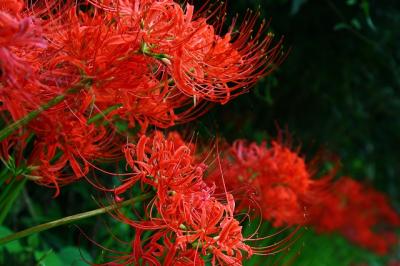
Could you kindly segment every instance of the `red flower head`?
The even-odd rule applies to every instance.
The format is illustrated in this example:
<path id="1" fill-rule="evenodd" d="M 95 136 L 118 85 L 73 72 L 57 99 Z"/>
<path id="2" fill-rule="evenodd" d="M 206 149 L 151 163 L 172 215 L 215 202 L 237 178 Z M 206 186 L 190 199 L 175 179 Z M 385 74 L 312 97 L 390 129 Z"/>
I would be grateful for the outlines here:
<path id="1" fill-rule="evenodd" d="M 241 265 L 244 256 L 251 256 L 253 252 L 252 248 L 245 243 L 246 239 L 242 234 L 242 228 L 234 217 L 235 205 L 233 196 L 226 192 L 224 199 L 220 200 L 214 195 L 214 187 L 207 186 L 203 179 L 205 164 L 197 163 L 190 146 L 185 145 L 177 133 L 170 134 L 166 139 L 159 131 L 150 137 L 142 136 L 136 145 L 129 144 L 125 150 L 127 162 L 133 172 L 131 178 L 124 179 L 121 185 L 114 190 L 117 198 L 121 196 L 137 182 L 142 182 L 142 187 L 151 186 L 155 191 L 155 196 L 146 208 L 146 221 L 135 221 L 120 213 L 115 216 L 122 221 L 127 223 L 140 232 L 144 230 L 151 230 L 155 232 L 146 240 L 142 240 L 140 234 L 135 238 L 133 252 L 130 256 L 121 258 L 124 262 L 135 261 L 139 258 L 144 258 L 150 262 L 163 261 L 165 266 L 180 262 L 182 266 L 195 262 L 202 266 L 203 256 L 209 256 L 213 265 Z"/>
<path id="2" fill-rule="evenodd" d="M 220 33 L 224 20 L 224 5 L 220 5 L 216 10 L 207 9 L 207 3 L 196 13 L 191 5 L 187 4 L 185 10 L 177 3 L 171 0 L 137 1 L 128 2 L 115 0 L 105 4 L 98 1 L 91 1 L 96 5 L 109 12 L 119 13 L 120 19 L 129 30 L 124 35 L 124 39 L 129 40 L 133 46 L 140 45 L 140 52 L 152 59 L 157 71 L 170 78 L 175 87 L 189 97 L 194 99 L 194 105 L 203 100 L 225 103 L 235 96 L 248 90 L 257 80 L 271 72 L 284 58 L 281 49 L 281 41 L 272 47 L 272 34 L 264 35 L 266 26 L 264 21 L 256 33 L 252 34 L 258 16 L 248 13 L 245 17 L 237 32 L 233 30 L 236 25 L 236 18 L 227 32 L 222 37 Z M 213 25 L 208 23 L 218 16 L 217 23 Z"/>
<path id="3" fill-rule="evenodd" d="M 245 141 L 239 140 L 234 142 L 231 148 L 225 153 L 225 157 L 222 163 L 222 171 L 229 190 L 236 191 L 238 188 L 249 187 L 250 191 L 254 191 L 258 197 L 252 197 L 259 202 L 264 220 L 265 219 L 272 221 L 275 226 L 301 224 L 305 222 L 305 213 L 304 209 L 309 200 L 308 196 L 312 191 L 312 181 L 306 165 L 304 159 L 300 157 L 297 152 L 291 150 L 282 144 L 276 141 L 272 141 L 271 146 L 267 147 L 265 143 L 259 145 L 255 143 L 247 144 Z M 210 181 L 218 181 L 220 174 L 218 170 L 210 175 Z"/>
<path id="4" fill-rule="evenodd" d="M 15 16 L 19 15 L 24 7 L 24 4 L 22 0 L 0 0 L 0 11 L 4 11 Z"/>
<path id="5" fill-rule="evenodd" d="M 88 124 L 83 116 L 74 115 L 68 111 L 65 115 L 55 110 L 48 110 L 50 111 L 36 120 L 29 128 L 35 133 L 33 151 L 27 160 L 29 165 L 34 166 L 35 170 L 31 173 L 31 177 L 38 183 L 47 186 L 55 188 L 57 197 L 59 191 L 59 187 L 78 180 L 89 173 L 90 163 L 96 160 L 113 159 L 119 149 L 116 149 L 115 143 L 118 139 L 111 133 L 102 126 L 96 126 L 92 124 Z"/>
<path id="6" fill-rule="evenodd" d="M 251 32 L 255 25 L 256 17 L 249 15 L 244 18 L 245 22 L 240 26 L 237 32 L 233 31 L 236 21 L 234 21 L 229 30 L 223 37 L 218 34 L 219 28 L 208 24 L 206 18 L 198 18 L 193 21 L 188 28 L 192 30 L 192 34 L 188 40 L 182 43 L 175 51 L 171 53 L 171 71 L 178 88 L 186 94 L 197 98 L 215 102 L 226 103 L 235 96 L 247 91 L 257 80 L 271 72 L 283 59 L 280 43 L 270 49 L 272 39 L 270 35 L 261 40 L 265 25 L 261 25 L 259 30 L 255 35 L 251 37 Z"/>
<path id="7" fill-rule="evenodd" d="M 366 187 L 354 180 L 348 177 L 342 177 L 331 187 L 331 192 L 320 199 L 318 203 L 311 207 L 311 223 L 320 231 L 339 231 L 350 240 L 362 246 L 370 249 L 380 254 L 386 254 L 389 250 L 397 241 L 397 236 L 388 229 L 400 227 L 400 217 L 389 205 L 386 197 L 382 194 L 370 188 Z"/>
<path id="8" fill-rule="evenodd" d="M 16 14 L 12 14 L 5 11 L 0 7 L 0 81 L 2 85 L 18 86 L 24 80 L 31 78 L 34 73 L 34 67 L 36 64 L 36 55 L 38 47 L 42 49 L 46 47 L 46 43 L 42 36 L 41 29 L 37 24 L 35 20 L 31 17 L 18 18 Z"/>
<path id="9" fill-rule="evenodd" d="M 46 38 L 50 40 L 51 45 L 47 52 L 51 55 L 45 66 L 50 73 L 75 77 L 72 81 L 90 79 L 90 89 L 87 94 L 92 100 L 85 102 L 89 105 L 94 104 L 100 112 L 112 106 L 121 105 L 105 115 L 108 119 L 118 114 L 121 118 L 129 121 L 132 128 L 139 123 L 144 133 L 149 124 L 159 127 L 168 127 L 173 125 L 177 122 L 183 122 L 200 115 L 205 111 L 204 104 L 193 106 L 192 99 L 177 90 L 172 79 L 164 71 L 164 64 L 157 55 L 148 53 L 144 39 L 144 32 L 141 26 L 146 19 L 148 7 L 156 4 L 139 0 L 136 8 L 121 4 L 116 10 L 104 7 L 104 3 L 94 10 L 93 14 L 78 12 L 76 6 L 72 6 L 65 14 L 47 22 Z M 153 31 L 152 36 L 159 38 L 164 32 Z M 158 8 L 165 8 L 167 2 L 159 3 Z M 75 83 L 65 84 L 66 88 L 72 87 Z"/>
<path id="10" fill-rule="evenodd" d="M 69 138 L 72 123 L 81 129 L 74 117 L 81 121 L 89 121 L 94 113 L 104 114 L 104 119 L 111 121 L 116 115 L 129 122 L 130 128 L 139 124 L 143 133 L 149 125 L 168 127 L 180 122 L 185 122 L 204 113 L 206 109 L 205 100 L 225 103 L 236 93 L 270 71 L 281 60 L 280 44 L 270 50 L 271 35 L 260 41 L 264 25 L 252 38 L 250 33 L 256 21 L 256 16 L 247 16 L 238 34 L 233 31 L 234 23 L 225 35 L 220 35 L 221 23 L 211 25 L 212 18 L 224 12 L 223 6 L 214 10 L 207 10 L 207 4 L 196 13 L 193 6 L 188 5 L 184 8 L 172 0 L 90 1 L 92 6 L 86 12 L 82 12 L 79 6 L 73 2 L 61 3 L 57 1 L 38 1 L 25 11 L 32 17 L 19 18 L 21 9 L 20 1 L 12 3 L 2 1 L 4 11 L 0 10 L 0 23 L 3 27 L 0 42 L 1 78 L 2 84 L 0 98 L 3 104 L 3 109 L 11 113 L 13 120 L 19 119 L 60 94 L 68 94 L 64 102 L 41 115 L 48 124 L 42 126 L 40 121 L 35 125 L 28 125 L 29 131 L 37 136 L 37 143 L 40 147 L 35 154 L 46 164 L 53 158 L 48 158 L 56 146 L 64 154 L 51 170 L 48 180 L 59 180 L 53 173 L 63 171 L 62 164 L 71 167 L 77 179 L 86 173 L 88 169 L 76 160 L 78 154 L 87 157 L 85 149 L 96 150 L 96 154 L 101 154 L 100 148 L 91 141 L 82 141 L 85 145 L 77 144 Z M 100 133 L 93 133 L 92 140 L 97 143 L 107 142 L 103 128 Z M 25 81 L 26 77 L 30 78 L 21 91 L 11 89 Z M 67 114 L 63 122 L 58 125 L 60 113 Z M 70 152 L 71 141 L 74 151 Z M 40 20 L 43 30 L 38 26 Z"/>

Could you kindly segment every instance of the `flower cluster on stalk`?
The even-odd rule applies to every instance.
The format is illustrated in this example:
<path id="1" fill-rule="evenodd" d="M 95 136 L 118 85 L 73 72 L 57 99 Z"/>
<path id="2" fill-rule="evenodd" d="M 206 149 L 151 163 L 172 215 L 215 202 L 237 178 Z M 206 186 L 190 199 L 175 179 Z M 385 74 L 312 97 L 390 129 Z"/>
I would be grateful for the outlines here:
<path id="1" fill-rule="evenodd" d="M 370 249 L 381 255 L 387 254 L 394 245 L 399 241 L 394 229 L 400 227 L 400 217 L 390 205 L 385 195 L 371 188 L 364 185 L 349 177 L 342 177 L 332 184 L 330 193 L 323 195 L 315 205 L 310 209 L 312 221 L 310 222 L 319 232 L 328 232 L 337 231 L 353 242 L 358 244 L 363 247 Z"/>
<path id="2" fill-rule="evenodd" d="M 222 152 L 221 166 L 227 188 L 231 193 L 241 195 L 245 193 L 246 197 L 239 197 L 239 208 L 259 207 L 263 218 L 271 223 L 276 227 L 295 225 L 310 225 L 319 232 L 338 232 L 351 241 L 380 255 L 388 254 L 399 240 L 394 230 L 400 226 L 400 217 L 390 205 L 384 194 L 364 185 L 349 177 L 341 177 L 334 181 L 336 170 L 318 179 L 314 177 L 314 171 L 297 150 L 293 150 L 283 143 L 275 140 L 268 145 L 264 142 L 260 144 L 237 140 L 231 146 L 227 146 Z M 220 175 L 221 169 L 215 168 L 209 174 L 206 179 L 209 183 L 221 183 Z M 217 187 L 221 190 L 222 184 Z"/>
<path id="3" fill-rule="evenodd" d="M 237 140 L 223 152 L 222 168 L 228 189 L 234 191 L 241 187 L 243 189 L 237 193 L 247 193 L 252 196 L 251 198 L 255 203 L 260 204 L 260 208 L 263 218 L 267 220 L 272 221 L 274 226 L 304 224 L 307 222 L 306 211 L 306 206 L 313 200 L 312 195 L 316 196 L 318 187 L 323 186 L 324 180 L 314 180 L 304 159 L 296 151 L 292 150 L 283 143 L 276 141 L 272 141 L 269 148 L 265 142 L 261 144 L 253 143 L 248 143 L 243 140 Z M 218 182 L 219 168 L 209 174 L 208 180 Z"/>
<path id="4" fill-rule="evenodd" d="M 219 199 L 214 193 L 215 187 L 207 185 L 203 179 L 206 167 L 205 163 L 197 163 L 192 149 L 183 143 L 178 134 L 170 134 L 166 139 L 161 132 L 156 132 L 150 137 L 142 136 L 136 145 L 130 144 L 125 147 L 126 160 L 132 173 L 131 177 L 124 179 L 121 185 L 114 190 L 117 199 L 121 198 L 123 194 L 137 183 L 151 187 L 157 194 L 145 210 L 147 220 L 141 221 L 130 219 L 121 213 L 116 214 L 117 219 L 134 227 L 136 232 L 132 254 L 125 257 L 121 257 L 115 262 L 134 263 L 142 262 L 151 264 L 163 258 L 164 264 L 181 263 L 180 265 L 204 265 L 203 256 L 210 256 L 209 260 L 214 265 L 241 265 L 242 259 L 251 256 L 255 251 L 245 243 L 246 239 L 242 234 L 239 222 L 235 217 L 235 202 L 232 194 L 226 193 L 224 199 Z M 146 239 L 142 239 L 141 233 L 146 230 L 153 230 L 153 234 Z M 159 241 L 165 244 L 159 246 Z"/>
<path id="5" fill-rule="evenodd" d="M 32 164 L 36 170 L 29 176 L 40 184 L 56 188 L 56 196 L 60 192 L 59 187 L 79 179 L 88 174 L 89 166 L 87 162 L 101 159 L 114 160 L 125 139 L 114 132 L 113 120 L 117 117 L 128 122 L 130 128 L 139 128 L 143 134 L 150 126 L 165 128 L 194 119 L 207 111 L 210 102 L 225 103 L 246 90 L 260 78 L 272 71 L 284 58 L 280 41 L 272 45 L 272 36 L 263 37 L 265 22 L 260 26 L 258 32 L 252 32 L 258 16 L 249 12 L 241 26 L 234 21 L 228 30 L 222 34 L 222 27 L 225 5 L 205 5 L 196 12 L 191 4 L 181 5 L 171 0 L 89 1 L 83 5 L 72 1 L 43 0 L 30 3 L 24 7 L 22 1 L 1 1 L 0 17 L 1 21 L 0 54 L 1 79 L 0 92 L 1 110 L 6 113 L 5 120 L 11 122 L 23 118 L 33 111 L 42 110 L 36 119 L 4 140 L 2 155 L 5 159 L 12 150 L 18 162 Z M 31 156 L 25 158 L 22 153 L 30 141 L 34 143 Z M 46 107 L 42 107 L 59 96 L 59 103 Z"/>

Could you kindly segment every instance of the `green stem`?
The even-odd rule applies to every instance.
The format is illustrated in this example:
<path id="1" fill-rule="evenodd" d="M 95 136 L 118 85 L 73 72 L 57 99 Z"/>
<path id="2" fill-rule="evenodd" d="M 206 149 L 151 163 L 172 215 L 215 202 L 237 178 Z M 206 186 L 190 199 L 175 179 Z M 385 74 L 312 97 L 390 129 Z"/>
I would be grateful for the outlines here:
<path id="1" fill-rule="evenodd" d="M 91 85 L 92 80 L 89 78 L 85 78 L 79 82 L 69 89 L 64 93 L 55 97 L 35 110 L 32 111 L 22 118 L 18 120 L 7 126 L 0 131 L 0 142 L 6 138 L 13 133 L 13 132 L 27 124 L 36 117 L 43 112 L 63 101 L 65 99 L 66 95 L 78 92 L 80 87 L 81 88 Z"/>
<path id="2" fill-rule="evenodd" d="M 37 109 L 33 111 L 32 111 L 22 118 L 14 122 L 6 127 L 0 131 L 0 141 L 4 140 L 4 139 L 10 135 L 15 131 L 28 123 L 35 118 L 41 113 L 46 110 L 56 105 L 65 99 L 66 94 L 62 94 L 55 97 L 48 102 L 41 106 Z"/>
<path id="3" fill-rule="evenodd" d="M 13 188 L 12 189 L 9 194 L 8 192 L 6 195 L 6 199 L 2 202 L 0 202 L 1 211 L 0 212 L 0 225 L 3 224 L 3 223 L 13 204 L 20 194 L 25 185 L 25 184 L 27 180 L 25 177 L 23 180 L 19 180 L 14 183 L 13 186 L 8 186 Z"/>
<path id="4" fill-rule="evenodd" d="M 109 107 L 105 110 L 95 115 L 89 119 L 87 120 L 87 124 L 90 124 L 95 122 L 103 118 L 108 114 L 113 111 L 121 107 L 123 105 L 121 104 L 117 104 Z"/>
<path id="5" fill-rule="evenodd" d="M 0 173 L 0 187 L 1 187 L 3 183 L 7 180 L 9 176 L 8 173 L 9 175 L 9 171 L 6 167 L 2 169 Z"/>
<path id="6" fill-rule="evenodd" d="M 84 219 L 106 213 L 120 208 L 131 204 L 135 202 L 144 200 L 150 198 L 152 195 L 152 193 L 147 193 L 142 195 L 141 195 L 125 201 L 121 203 L 115 204 L 105 207 L 90 211 L 81 213 L 66 217 L 53 221 L 32 227 L 24 230 L 2 238 L 0 238 L 0 245 L 28 236 L 32 234 L 37 233 L 59 226 L 75 222 Z"/>

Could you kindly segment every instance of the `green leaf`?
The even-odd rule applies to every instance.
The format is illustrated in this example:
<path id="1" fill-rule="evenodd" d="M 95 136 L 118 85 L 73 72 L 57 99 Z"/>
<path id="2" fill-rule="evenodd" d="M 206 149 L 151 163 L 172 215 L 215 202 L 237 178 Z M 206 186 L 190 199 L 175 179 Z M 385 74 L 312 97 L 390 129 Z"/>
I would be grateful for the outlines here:
<path id="1" fill-rule="evenodd" d="M 4 247 L 8 252 L 13 253 L 21 252 L 23 248 L 18 240 L 16 240 L 3 245 L 0 245 L 0 252 Z M 6 227 L 2 226 L 0 226 L 0 237 L 6 236 L 14 233 L 14 232 Z"/>
<path id="2" fill-rule="evenodd" d="M 367 0 L 363 0 L 361 4 L 360 3 L 360 7 L 363 12 L 365 16 L 366 22 L 370 29 L 374 30 L 375 31 L 376 29 L 375 24 L 374 24 L 370 15 L 370 8 L 369 1 Z"/>
<path id="3" fill-rule="evenodd" d="M 0 224 L 2 224 L 8 213 L 13 205 L 14 202 L 18 197 L 21 193 L 26 183 L 27 179 L 25 177 L 23 180 L 19 180 L 12 184 L 12 189 L 8 191 L 6 195 L 4 190 L 2 193 L 0 201 L 0 207 L 1 205 L 0 214 Z M 8 185 L 7 188 L 11 188 L 11 185 Z"/>
<path id="4" fill-rule="evenodd" d="M 367 24 L 372 30 L 376 30 L 375 24 L 373 22 L 370 16 L 367 16 L 366 19 Z"/>
<path id="5" fill-rule="evenodd" d="M 85 266 L 88 264 L 84 261 L 92 262 L 93 260 L 89 253 L 85 250 L 84 249 L 71 246 L 70 246 L 63 248 L 58 254 L 58 255 L 61 259 L 63 261 L 63 265 L 68 266 Z"/>
<path id="6" fill-rule="evenodd" d="M 1 172 L 0 173 L 0 186 L 1 188 L 4 182 L 5 184 L 5 182 L 10 176 L 10 174 L 8 168 L 3 168 Z"/>
<path id="7" fill-rule="evenodd" d="M 351 20 L 351 24 L 354 25 L 352 26 L 358 30 L 362 29 L 361 28 L 361 24 L 358 19 L 354 18 Z"/>
<path id="8" fill-rule="evenodd" d="M 52 250 L 49 250 L 45 252 L 43 251 L 38 251 L 34 252 L 35 259 L 36 259 L 38 263 L 37 265 L 40 266 L 63 266 L 65 265 L 57 254 Z"/>
<path id="9" fill-rule="evenodd" d="M 36 249 L 39 245 L 40 243 L 39 236 L 35 234 L 34 235 L 30 235 L 27 239 L 27 241 L 29 248 Z"/>
<path id="10" fill-rule="evenodd" d="M 344 29 L 348 29 L 351 27 L 346 23 L 338 23 L 334 26 L 334 30 L 336 31 Z"/>
<path id="11" fill-rule="evenodd" d="M 112 106 L 111 106 L 105 110 L 99 113 L 94 115 L 94 116 L 89 119 L 88 119 L 87 123 L 90 124 L 102 119 L 107 115 L 113 111 L 118 109 L 118 108 L 122 107 L 122 104 L 117 104 Z"/>
<path id="12" fill-rule="evenodd" d="M 124 120 L 117 120 L 115 123 L 115 125 L 119 132 L 123 132 L 127 131 L 128 127 L 128 122 Z"/>
<path id="13" fill-rule="evenodd" d="M 62 218 L 57 220 L 35 226 L 10 235 L 0 236 L 0 244 L 10 242 L 20 238 L 28 236 L 32 234 L 41 232 L 59 226 L 75 222 L 91 217 L 107 213 L 112 210 L 118 209 L 132 204 L 137 201 L 142 201 L 152 197 L 152 193 L 145 193 L 147 194 L 142 194 L 120 203 L 111 205 L 82 213 L 80 213 Z"/>
<path id="14" fill-rule="evenodd" d="M 291 15 L 293 15 L 297 14 L 301 7 L 301 6 L 307 2 L 307 0 L 293 0 L 292 2 L 291 11 Z"/>
<path id="15" fill-rule="evenodd" d="M 357 2 L 357 0 L 347 0 L 346 3 L 347 5 L 352 6 L 350 5 L 355 5 Z"/>

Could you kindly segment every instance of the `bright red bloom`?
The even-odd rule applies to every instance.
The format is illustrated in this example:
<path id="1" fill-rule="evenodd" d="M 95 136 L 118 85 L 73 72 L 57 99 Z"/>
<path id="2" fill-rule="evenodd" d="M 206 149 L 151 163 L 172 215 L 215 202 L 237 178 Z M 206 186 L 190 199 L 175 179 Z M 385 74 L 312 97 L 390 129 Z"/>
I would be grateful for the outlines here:
<path id="1" fill-rule="evenodd" d="M 172 75 L 179 89 L 188 95 L 193 95 L 198 98 L 222 103 L 226 103 L 235 96 L 247 91 L 256 81 L 270 72 L 280 63 L 283 58 L 279 43 L 271 49 L 269 49 L 272 39 L 270 35 L 261 39 L 265 24 L 261 25 L 259 31 L 251 39 L 251 33 L 257 17 L 252 17 L 249 15 L 244 18 L 245 22 L 238 28 L 238 33 L 234 33 L 235 21 L 231 26 L 229 31 L 222 37 L 217 34 L 218 29 L 215 29 L 212 25 L 208 25 L 205 18 L 200 18 L 192 23 L 193 34 L 188 41 L 182 43 L 174 53 L 171 53 L 171 67 Z"/>
<path id="2" fill-rule="evenodd" d="M 0 0 L 0 11 L 4 11 L 9 13 L 10 14 L 15 15 L 19 15 L 24 7 L 24 4 L 22 0 Z"/>
<path id="3" fill-rule="evenodd" d="M 350 240 L 364 247 L 372 250 L 380 254 L 385 254 L 389 251 L 390 247 L 398 241 L 395 233 L 389 230 L 400 226 L 400 217 L 390 206 L 385 196 L 379 192 L 371 188 L 364 186 L 360 183 L 348 177 L 343 177 L 333 184 L 330 193 L 321 198 L 310 210 L 311 222 L 320 232 L 331 231 L 338 231 Z"/>
<path id="4" fill-rule="evenodd" d="M 41 34 L 41 28 L 37 25 L 32 17 L 19 18 L 3 10 L 0 5 L 0 81 L 2 86 L 10 85 L 11 86 L 18 86 L 24 80 L 32 78 L 34 71 L 32 64 L 36 63 L 34 56 L 38 48 L 42 49 L 46 47 L 46 43 Z"/>
<path id="5" fill-rule="evenodd" d="M 117 218 L 138 230 L 154 230 L 154 234 L 143 244 L 135 243 L 136 247 L 145 245 L 146 249 L 134 249 L 132 255 L 123 259 L 126 263 L 130 261 L 134 261 L 139 257 L 146 256 L 149 262 L 162 260 L 164 265 L 169 265 L 178 261 L 184 265 L 202 260 L 202 255 L 210 255 L 212 265 L 240 265 L 245 254 L 250 257 L 253 253 L 252 248 L 245 244 L 246 239 L 242 236 L 240 223 L 234 218 L 235 204 L 232 194 L 226 194 L 225 204 L 214 196 L 214 188 L 207 186 L 203 179 L 205 164 L 197 163 L 190 146 L 185 146 L 177 133 L 170 134 L 166 140 L 160 132 L 156 132 L 152 137 L 142 136 L 136 146 L 129 144 L 125 150 L 127 162 L 133 172 L 132 177 L 124 180 L 121 186 L 115 188 L 115 193 L 118 198 L 138 181 L 153 187 L 156 193 L 155 197 L 146 209 L 147 221 L 134 221 L 118 212 Z M 145 252 L 150 249 L 155 250 L 150 254 Z M 135 241 L 139 241 L 138 237 Z"/>
<path id="6" fill-rule="evenodd" d="M 59 115 L 54 114 L 47 117 L 42 117 L 36 121 L 34 130 L 36 135 L 35 143 L 32 153 L 30 157 L 29 164 L 38 168 L 31 174 L 37 177 L 34 181 L 47 186 L 56 188 L 56 196 L 59 192 L 59 186 L 65 185 L 77 180 L 88 174 L 90 166 L 89 162 L 96 160 L 115 158 L 118 150 L 115 145 L 117 138 L 103 127 L 92 125 L 88 125 L 84 117 L 76 117 L 71 114 Z M 70 169 L 67 175 L 65 169 Z M 55 119 L 58 121 L 51 121 Z"/>
<path id="7" fill-rule="evenodd" d="M 140 9 L 134 11 L 128 16 L 125 9 L 121 8 L 114 12 L 105 13 L 99 9 L 93 14 L 77 12 L 76 7 L 72 7 L 67 13 L 53 21 L 47 22 L 46 36 L 52 45 L 47 52 L 52 55 L 45 66 L 52 73 L 61 73 L 65 76 L 70 75 L 80 79 L 90 78 L 91 82 L 91 88 L 88 93 L 92 100 L 86 103 L 94 104 L 99 112 L 117 104 L 122 105 L 104 116 L 110 118 L 117 114 L 122 118 L 129 121 L 132 128 L 139 123 L 144 133 L 148 125 L 155 125 L 159 127 L 168 127 L 173 125 L 177 122 L 183 122 L 201 115 L 205 110 L 203 102 L 194 107 L 192 98 L 188 97 L 177 90 L 173 80 L 165 73 L 165 65 L 158 55 L 149 52 L 145 40 L 145 33 L 141 26 L 146 20 L 147 13 Z M 159 38 L 166 32 L 152 31 L 152 36 Z M 157 4 L 158 8 L 165 8 L 171 3 L 163 2 Z M 139 5 L 142 9 L 148 6 L 143 0 Z"/>
<path id="8" fill-rule="evenodd" d="M 303 158 L 299 157 L 298 153 L 290 149 L 277 141 L 272 141 L 270 148 L 264 142 L 260 145 L 254 143 L 248 144 L 242 140 L 238 140 L 232 146 L 223 156 L 222 165 L 222 173 L 229 190 L 235 191 L 239 188 L 247 187 L 247 191 L 254 191 L 253 199 L 260 203 L 263 219 L 272 221 L 275 226 L 302 224 L 306 223 L 305 214 L 305 208 L 310 200 L 310 196 L 313 192 L 313 181 Z M 218 168 L 209 177 L 208 181 L 218 182 L 221 178 L 221 174 Z"/>
<path id="9" fill-rule="evenodd" d="M 248 13 L 238 31 L 234 32 L 236 21 L 235 19 L 227 33 L 222 36 L 220 35 L 221 23 L 225 21 L 223 4 L 215 10 L 207 9 L 206 4 L 197 14 L 192 5 L 186 5 L 185 12 L 180 5 L 171 0 L 138 1 L 128 2 L 116 0 L 105 4 L 96 1 L 92 1 L 98 6 L 110 12 L 116 12 L 120 14 L 121 20 L 129 16 L 130 20 L 124 22 L 136 36 L 124 34 L 124 38 L 134 42 L 140 41 L 140 52 L 159 61 L 158 71 L 163 72 L 172 79 L 178 89 L 189 97 L 194 98 L 195 104 L 203 100 L 226 103 L 236 95 L 244 92 L 260 78 L 270 73 L 281 62 L 284 57 L 281 50 L 281 41 L 272 47 L 272 35 L 263 36 L 266 26 L 264 22 L 253 36 L 252 32 L 258 16 Z M 213 20 L 215 15 L 218 24 L 212 25 L 207 22 Z"/>
<path id="10" fill-rule="evenodd" d="M 84 13 L 74 1 L 37 1 L 21 14 L 21 2 L 1 2 L 0 21 L 2 32 L 0 39 L 1 83 L 0 100 L 3 104 L 2 110 L 9 112 L 12 120 L 20 119 L 60 94 L 67 94 L 65 101 L 41 114 L 37 122 L 29 124 L 26 130 L 36 135 L 35 159 L 29 161 L 44 170 L 40 165 L 46 166 L 50 171 L 37 172 L 49 177 L 37 179 L 46 180 L 43 184 L 64 184 L 82 177 L 89 170 L 84 160 L 99 156 L 109 157 L 108 146 L 103 147 L 99 145 L 110 141 L 105 128 L 89 129 L 85 125 L 95 114 L 104 115 L 101 120 L 112 122 L 116 117 L 128 121 L 130 129 L 139 126 L 143 133 L 150 125 L 165 128 L 201 116 L 207 109 L 207 101 L 226 103 L 236 93 L 270 71 L 281 59 L 280 44 L 269 50 L 271 39 L 270 35 L 261 41 L 263 26 L 252 38 L 250 33 L 257 17 L 247 16 L 238 34 L 233 32 L 234 24 L 224 36 L 219 35 L 222 23 L 211 25 L 212 17 L 223 13 L 224 6 L 210 11 L 205 4 L 197 13 L 190 4 L 184 8 L 172 0 L 139 0 L 132 1 L 91 1 L 91 6 Z M 76 126 L 80 136 L 91 139 L 77 142 L 75 137 L 71 137 L 72 125 Z M 70 166 L 76 178 L 57 177 L 57 173 L 65 172 Z M 54 147 L 64 154 L 56 160 L 52 159 Z M 61 116 L 64 121 L 57 126 Z M 14 90 L 15 85 L 23 89 Z"/>
<path id="11" fill-rule="evenodd" d="M 271 221 L 274 226 L 303 224 L 312 224 L 320 231 L 338 231 L 352 241 L 381 254 L 387 253 L 392 245 L 397 242 L 397 238 L 391 229 L 400 226 L 400 219 L 398 215 L 389 205 L 386 198 L 382 194 L 364 186 L 349 178 L 342 178 L 332 185 L 327 182 L 333 179 L 329 176 L 317 180 L 313 180 L 305 162 L 296 152 L 275 141 L 268 148 L 264 143 L 260 145 L 254 143 L 248 144 L 243 141 L 236 141 L 231 148 L 227 148 L 223 154 L 221 164 L 223 177 L 226 183 L 228 191 L 244 196 L 239 208 L 247 207 L 253 200 L 257 201 L 264 219 Z M 218 168 L 209 173 L 208 182 L 216 183 L 221 192 L 221 172 Z"/>

